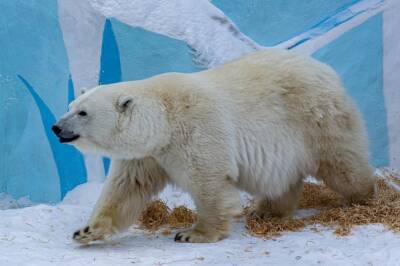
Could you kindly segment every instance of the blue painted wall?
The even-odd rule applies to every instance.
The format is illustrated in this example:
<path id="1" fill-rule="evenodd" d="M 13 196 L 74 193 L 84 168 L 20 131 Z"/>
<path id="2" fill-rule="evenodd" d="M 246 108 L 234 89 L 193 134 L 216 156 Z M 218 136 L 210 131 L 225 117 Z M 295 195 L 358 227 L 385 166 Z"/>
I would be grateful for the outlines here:
<path id="1" fill-rule="evenodd" d="M 169 72 L 192 72 L 200 70 L 195 66 L 189 53 L 188 48 L 185 43 L 165 36 L 138 28 L 133 28 L 116 20 L 112 20 L 113 27 L 117 41 L 120 53 L 121 66 L 122 72 L 122 80 L 134 80 L 147 78 L 160 73 Z M 151 63 L 148 62 L 151 58 Z"/>
<path id="2" fill-rule="evenodd" d="M 349 93 L 357 104 L 364 116 L 370 141 L 371 161 L 375 166 L 385 166 L 389 164 L 388 139 L 385 104 L 383 93 L 383 52 L 382 29 L 382 15 L 380 14 L 371 18 L 361 25 L 345 33 L 345 34 L 314 54 L 314 57 L 332 66 L 339 74 L 342 78 Z"/>
<path id="3" fill-rule="evenodd" d="M 274 45 L 294 37 L 311 28 L 323 20 L 337 13 L 352 4 L 360 1 L 358 0 L 248 0 L 244 1 L 240 0 L 213 0 L 212 3 L 219 7 L 225 14 L 229 16 L 238 27 L 246 34 L 254 40 L 263 45 L 268 46 Z"/>
<path id="4" fill-rule="evenodd" d="M 22 1 L 1 1 L 0 6 L 0 37 L 1 41 L 0 58 L 0 143 L 0 192 L 6 192 L 17 198 L 28 195 L 32 201 L 43 202 L 58 202 L 65 193 L 76 185 L 86 180 L 86 174 L 81 155 L 71 147 L 59 144 L 54 140 L 49 132 L 51 124 L 58 117 L 65 112 L 68 102 L 69 71 L 67 58 L 57 16 L 57 2 L 53 0 L 26 0 Z"/>

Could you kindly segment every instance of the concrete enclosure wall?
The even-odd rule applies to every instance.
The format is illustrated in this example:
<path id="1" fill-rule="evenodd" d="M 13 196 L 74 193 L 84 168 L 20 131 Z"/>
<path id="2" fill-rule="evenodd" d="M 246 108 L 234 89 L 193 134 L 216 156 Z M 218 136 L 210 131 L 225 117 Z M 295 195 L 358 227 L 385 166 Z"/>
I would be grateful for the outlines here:
<path id="1" fill-rule="evenodd" d="M 83 87 L 89 88 L 96 85 L 143 78 L 169 71 L 190 72 L 212 67 L 267 46 L 277 46 L 308 54 L 332 66 L 342 77 L 348 91 L 364 115 L 370 140 L 371 162 L 375 167 L 386 166 L 400 167 L 400 94 L 397 87 L 400 82 L 398 71 L 400 64 L 400 16 L 400 2 L 396 0 L 312 0 L 308 1 L 286 0 L 212 0 L 178 0 L 174 1 L 146 0 L 15 0 L 0 2 L 0 191 L 17 198 L 27 195 L 34 202 L 57 202 L 73 187 L 88 180 L 103 180 L 108 167 L 108 159 L 91 156 L 83 156 L 72 147 L 60 144 L 50 131 L 51 126 L 66 110 L 68 105 L 80 92 Z"/>

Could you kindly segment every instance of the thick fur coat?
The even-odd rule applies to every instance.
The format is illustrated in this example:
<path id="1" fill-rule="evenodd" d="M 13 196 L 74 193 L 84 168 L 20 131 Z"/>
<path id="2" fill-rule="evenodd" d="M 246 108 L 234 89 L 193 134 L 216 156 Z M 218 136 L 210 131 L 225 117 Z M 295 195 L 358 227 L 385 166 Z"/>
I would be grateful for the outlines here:
<path id="1" fill-rule="evenodd" d="M 282 50 L 270 49 L 251 54 L 232 62 L 213 69 L 192 74 L 170 73 L 157 76 L 145 80 L 126 82 L 97 87 L 83 95 L 73 102 L 68 113 L 58 122 L 56 132 L 63 142 L 69 142 L 84 152 L 95 152 L 112 158 L 111 170 L 102 194 L 87 227 L 75 232 L 74 240 L 83 243 L 101 239 L 132 224 L 139 215 L 148 200 L 168 183 L 173 183 L 184 189 L 193 197 L 198 213 L 198 221 L 194 228 L 177 234 L 174 240 L 182 242 L 215 242 L 227 236 L 230 218 L 237 212 L 239 203 L 238 190 L 244 190 L 254 195 L 259 201 L 256 214 L 266 218 L 272 215 L 281 216 L 289 215 L 296 207 L 304 178 L 309 175 L 319 178 L 328 186 L 352 202 L 362 202 L 373 193 L 375 180 L 368 162 L 368 151 L 365 133 L 359 113 L 343 88 L 340 80 L 330 67 L 313 59 Z"/>

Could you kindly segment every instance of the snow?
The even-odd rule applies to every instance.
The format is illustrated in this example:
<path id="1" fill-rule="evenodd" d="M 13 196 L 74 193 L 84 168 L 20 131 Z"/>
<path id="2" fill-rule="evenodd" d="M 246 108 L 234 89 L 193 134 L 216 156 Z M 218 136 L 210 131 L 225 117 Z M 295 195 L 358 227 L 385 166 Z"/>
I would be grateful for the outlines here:
<path id="1" fill-rule="evenodd" d="M 0 210 L 10 209 L 21 208 L 31 206 L 35 203 L 32 203 L 27 196 L 21 198 L 17 200 L 15 199 L 10 195 L 6 193 L 0 193 Z"/>
<path id="2" fill-rule="evenodd" d="M 46 205 L 42 204 L 25 208 L 0 210 L 0 265 L 147 265 L 272 265 L 400 265 L 400 236 L 385 229 L 380 225 L 371 225 L 356 228 L 351 236 L 338 238 L 331 230 L 320 227 L 319 233 L 309 229 L 298 232 L 292 232 L 271 240 L 250 236 L 244 227 L 244 221 L 234 221 L 231 235 L 225 240 L 211 244 L 182 244 L 173 242 L 173 234 L 165 236 L 160 233 L 152 233 L 133 227 L 105 242 L 86 246 L 80 246 L 71 241 L 72 232 L 84 225 L 101 190 L 102 183 L 91 182 L 78 187 L 67 195 L 62 203 L 55 205 Z M 188 195 L 174 188 L 169 187 L 159 196 L 172 207 L 182 204 L 194 207 Z M 308 215 L 304 211 L 297 216 Z"/>

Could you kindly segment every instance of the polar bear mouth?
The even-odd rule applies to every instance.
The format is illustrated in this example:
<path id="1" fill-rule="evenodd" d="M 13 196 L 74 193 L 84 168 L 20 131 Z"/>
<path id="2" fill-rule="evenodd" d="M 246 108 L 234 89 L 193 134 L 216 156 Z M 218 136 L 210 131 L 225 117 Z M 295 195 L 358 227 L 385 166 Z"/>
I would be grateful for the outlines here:
<path id="1" fill-rule="evenodd" d="M 59 139 L 60 143 L 66 143 L 71 142 L 79 138 L 81 136 L 78 134 L 76 134 L 71 131 L 65 130 L 64 130 L 59 126 L 56 124 L 51 128 L 54 133 Z"/>
<path id="2" fill-rule="evenodd" d="M 81 136 L 79 135 L 73 135 L 75 136 L 67 137 L 60 137 L 59 139 L 60 143 L 66 143 L 71 142 L 79 138 Z"/>

